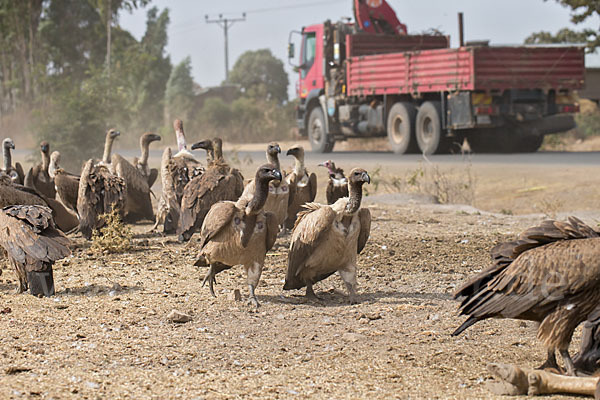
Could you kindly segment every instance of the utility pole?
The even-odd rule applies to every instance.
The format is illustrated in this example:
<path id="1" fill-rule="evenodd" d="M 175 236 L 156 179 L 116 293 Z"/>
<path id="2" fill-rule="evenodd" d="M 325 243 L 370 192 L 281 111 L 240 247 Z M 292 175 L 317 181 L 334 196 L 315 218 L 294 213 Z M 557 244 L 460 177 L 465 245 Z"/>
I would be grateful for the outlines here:
<path id="1" fill-rule="evenodd" d="M 219 14 L 219 19 L 210 19 L 208 15 L 205 15 L 205 19 L 206 23 L 216 23 L 223 29 L 224 33 L 224 41 L 225 63 L 225 82 L 229 82 L 229 71 L 228 48 L 228 32 L 230 27 L 236 22 L 242 22 L 246 20 L 246 13 L 244 12 L 241 17 L 235 18 L 223 18 L 223 14 Z"/>

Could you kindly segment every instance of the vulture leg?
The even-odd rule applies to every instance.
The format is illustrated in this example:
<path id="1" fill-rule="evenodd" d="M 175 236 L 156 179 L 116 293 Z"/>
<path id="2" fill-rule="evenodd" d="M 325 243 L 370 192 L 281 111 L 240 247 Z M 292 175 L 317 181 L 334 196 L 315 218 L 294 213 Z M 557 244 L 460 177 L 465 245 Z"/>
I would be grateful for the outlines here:
<path id="1" fill-rule="evenodd" d="M 249 289 L 250 295 L 248 301 L 249 304 L 255 307 L 260 307 L 254 292 L 258 285 L 262 271 L 263 265 L 255 261 L 252 265 L 246 268 L 247 276 L 247 282 Z"/>
<path id="2" fill-rule="evenodd" d="M 216 283 L 215 274 L 216 276 L 216 270 L 215 266 L 211 263 L 210 268 L 210 269 L 208 273 L 204 279 L 202 283 L 202 287 L 203 286 L 208 282 L 210 292 L 213 297 L 216 297 L 216 294 L 215 294 L 213 285 Z"/>
<path id="3" fill-rule="evenodd" d="M 555 351 L 554 349 L 548 349 L 548 353 L 547 360 L 541 365 L 536 369 L 538 369 L 542 370 L 551 369 L 558 371 L 560 371 L 556 358 Z"/>
<path id="4" fill-rule="evenodd" d="M 251 284 L 248 285 L 250 295 L 248 300 L 248 304 L 256 308 L 257 308 L 261 305 L 258 302 L 258 301 L 255 294 L 255 286 Z"/>
<path id="5" fill-rule="evenodd" d="M 16 294 L 20 294 L 23 293 L 28 290 L 28 285 L 26 275 L 25 267 L 20 265 L 17 263 L 13 261 L 13 263 L 19 282 L 19 283 L 16 290 Z"/>
<path id="6" fill-rule="evenodd" d="M 315 293 L 313 289 L 313 285 L 310 283 L 308 283 L 306 287 L 306 293 L 305 297 L 308 299 L 319 300 L 321 300 Z"/>
<path id="7" fill-rule="evenodd" d="M 566 374 L 570 376 L 576 376 L 574 364 L 567 349 L 560 349 L 559 351 L 563 359 L 564 364 L 566 369 Z"/>
<path id="8" fill-rule="evenodd" d="M 346 286 L 348 292 L 350 304 L 358 304 L 358 301 L 356 293 L 356 266 L 351 266 L 345 270 L 339 270 L 339 273 Z"/>

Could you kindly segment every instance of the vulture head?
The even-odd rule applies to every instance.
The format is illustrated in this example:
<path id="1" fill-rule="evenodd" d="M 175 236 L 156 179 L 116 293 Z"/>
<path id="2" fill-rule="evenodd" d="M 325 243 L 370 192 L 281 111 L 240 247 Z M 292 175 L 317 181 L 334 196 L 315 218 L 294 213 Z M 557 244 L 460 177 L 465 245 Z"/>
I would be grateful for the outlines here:
<path id="1" fill-rule="evenodd" d="M 321 166 L 327 168 L 328 170 L 329 175 L 333 175 L 335 171 L 336 168 L 334 163 L 332 160 L 328 160 L 324 162 L 318 164 L 318 166 Z"/>
<path id="2" fill-rule="evenodd" d="M 267 149 L 267 153 L 269 156 L 277 158 L 279 153 L 281 153 L 281 149 L 278 143 L 274 142 L 272 142 L 268 144 Z"/>
<path id="3" fill-rule="evenodd" d="M 192 151 L 193 150 L 199 149 L 203 149 L 208 152 L 212 150 L 213 148 L 213 143 L 210 139 L 206 139 L 195 143 L 191 146 Z"/>
<path id="4" fill-rule="evenodd" d="M 120 132 L 114 129 L 110 129 L 107 133 L 107 139 L 111 140 L 111 141 L 120 136 Z"/>
<path id="5" fill-rule="evenodd" d="M 50 146 L 48 142 L 46 141 L 42 141 L 40 144 L 40 148 L 42 153 L 47 154 L 49 154 Z"/>
<path id="6" fill-rule="evenodd" d="M 365 183 L 369 183 L 370 185 L 370 177 L 367 172 L 363 169 L 359 168 L 354 168 L 350 173 L 349 180 L 349 184 L 352 186 L 361 187 Z"/>
<path id="7" fill-rule="evenodd" d="M 282 175 L 279 169 L 275 165 L 271 164 L 265 164 L 260 166 L 257 171 L 255 177 L 256 182 L 267 183 L 273 180 L 282 180 Z"/>
<path id="8" fill-rule="evenodd" d="M 259 213 L 263 207 L 267 199 L 269 182 L 273 180 L 282 180 L 282 175 L 279 169 L 273 164 L 264 164 L 258 168 L 255 177 L 255 191 L 251 200 L 247 205 L 245 211 L 247 215 Z"/>
<path id="9" fill-rule="evenodd" d="M 161 140 L 161 136 L 151 133 L 147 132 L 149 133 L 144 133 L 140 138 L 140 144 L 143 148 L 144 147 L 155 141 L 159 141 Z"/>
<path id="10" fill-rule="evenodd" d="M 182 120 L 178 119 L 175 119 L 173 123 L 174 129 L 177 132 L 183 132 L 183 124 Z"/>
<path id="11" fill-rule="evenodd" d="M 54 151 L 50 156 L 50 162 L 48 170 L 49 176 L 54 179 L 57 170 L 61 167 L 59 167 L 61 156 L 61 155 L 59 151 Z"/>
<path id="12" fill-rule="evenodd" d="M 10 138 L 5 138 L 3 141 L 3 149 L 10 149 L 14 150 L 15 149 L 15 145 L 12 139 Z"/>
<path id="13" fill-rule="evenodd" d="M 298 159 L 304 159 L 304 149 L 302 146 L 298 145 L 293 145 L 286 153 L 287 156 L 291 155 Z"/>

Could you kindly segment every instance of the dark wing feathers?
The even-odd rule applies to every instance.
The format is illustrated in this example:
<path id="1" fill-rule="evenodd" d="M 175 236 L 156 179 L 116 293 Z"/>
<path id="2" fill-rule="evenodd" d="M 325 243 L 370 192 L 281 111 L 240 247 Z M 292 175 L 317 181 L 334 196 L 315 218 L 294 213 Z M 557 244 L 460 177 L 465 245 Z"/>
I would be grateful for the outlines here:
<path id="1" fill-rule="evenodd" d="M 309 181 L 308 186 L 309 186 L 310 194 L 309 202 L 314 202 L 314 201 L 316 197 L 317 189 L 317 177 L 315 173 L 311 173 L 309 177 Z"/>
<path id="2" fill-rule="evenodd" d="M 147 178 L 148 182 L 148 186 L 151 188 L 153 186 L 157 179 L 158 175 L 158 169 L 154 168 L 152 168 Z"/>
<path id="3" fill-rule="evenodd" d="M 360 224 L 360 231 L 358 239 L 357 253 L 361 253 L 365 246 L 367 242 L 370 235 L 371 221 L 371 214 L 369 208 L 361 208 L 358 213 Z"/>
<path id="4" fill-rule="evenodd" d="M 276 241 L 279 230 L 279 227 L 276 216 L 270 212 L 265 212 L 266 222 L 266 250 L 269 251 L 274 245 Z"/>
<path id="5" fill-rule="evenodd" d="M 199 244 L 201 249 L 225 227 L 229 224 L 236 210 L 235 203 L 231 202 L 218 202 L 212 206 L 205 218 L 201 228 L 201 235 Z"/>

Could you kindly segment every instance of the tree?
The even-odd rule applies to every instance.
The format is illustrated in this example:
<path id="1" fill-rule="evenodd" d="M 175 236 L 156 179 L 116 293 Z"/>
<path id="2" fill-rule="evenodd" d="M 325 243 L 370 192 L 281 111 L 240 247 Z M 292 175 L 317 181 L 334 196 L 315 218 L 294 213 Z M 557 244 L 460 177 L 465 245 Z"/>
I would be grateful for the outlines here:
<path id="1" fill-rule="evenodd" d="M 287 88 L 289 83 L 288 76 L 284 69 L 283 62 L 275 57 L 268 48 L 254 51 L 247 51 L 239 57 L 230 73 L 229 81 L 240 85 L 246 96 L 260 100 L 271 101 L 281 104 L 288 99 L 287 92 Z"/>
<path id="2" fill-rule="evenodd" d="M 183 61 L 173 68 L 167 82 L 165 95 L 166 107 L 166 116 L 167 122 L 177 118 L 187 119 L 188 114 L 192 110 L 194 99 L 194 83 L 191 74 L 191 59 L 188 55 Z"/>

